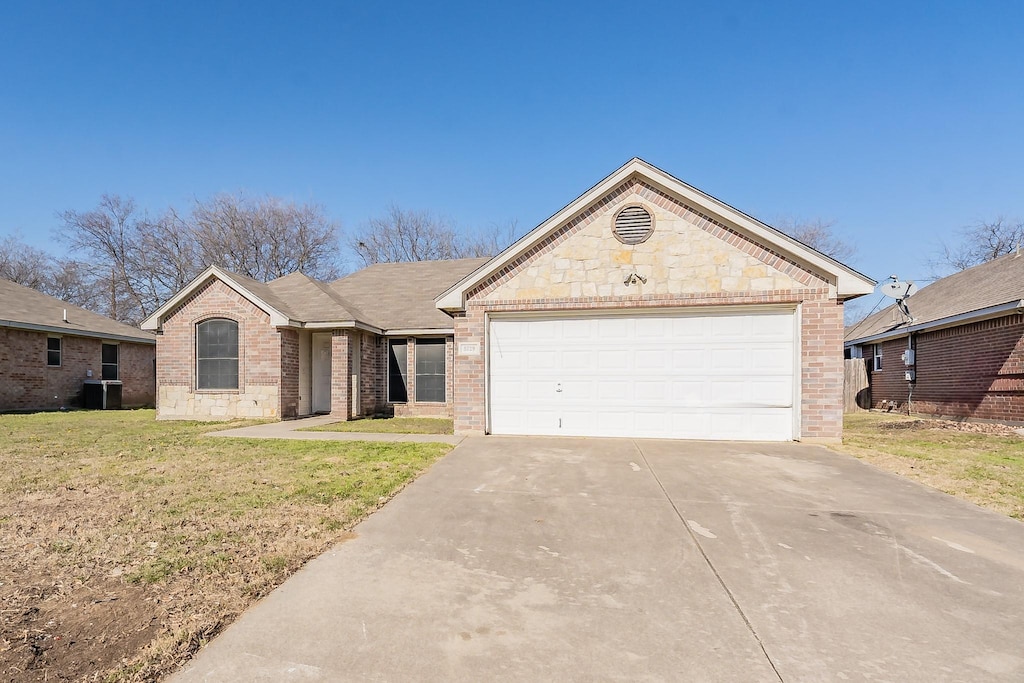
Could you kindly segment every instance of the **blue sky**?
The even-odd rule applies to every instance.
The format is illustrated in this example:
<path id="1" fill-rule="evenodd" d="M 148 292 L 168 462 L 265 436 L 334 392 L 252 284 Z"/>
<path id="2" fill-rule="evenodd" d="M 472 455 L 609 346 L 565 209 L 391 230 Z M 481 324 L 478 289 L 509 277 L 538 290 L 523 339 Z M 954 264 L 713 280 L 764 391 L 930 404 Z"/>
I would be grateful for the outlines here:
<path id="1" fill-rule="evenodd" d="M 851 264 L 873 277 L 924 278 L 937 243 L 964 225 L 1001 214 L 1024 219 L 1024 4 L 1016 2 L 702 3 L 349 3 L 181 3 L 4 3 L 0 12 L 0 236 L 17 231 L 31 243 L 52 249 L 57 210 L 92 208 L 104 192 L 131 196 L 152 212 L 219 192 L 241 190 L 321 203 L 347 229 L 383 213 L 390 202 L 447 215 L 465 230 L 516 220 L 521 231 L 531 228 L 634 155 L 772 224 L 782 217 L 834 219 L 836 232 L 858 246 Z"/>

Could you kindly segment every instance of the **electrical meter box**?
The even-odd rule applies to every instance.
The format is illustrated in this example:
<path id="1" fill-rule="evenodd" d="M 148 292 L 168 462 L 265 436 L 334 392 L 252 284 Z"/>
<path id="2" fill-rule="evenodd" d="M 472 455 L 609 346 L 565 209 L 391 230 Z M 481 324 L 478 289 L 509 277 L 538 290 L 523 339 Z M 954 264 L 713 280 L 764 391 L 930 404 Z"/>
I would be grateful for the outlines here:
<path id="1" fill-rule="evenodd" d="M 916 374 L 914 370 L 905 370 L 905 380 L 909 382 L 914 382 L 916 379 Z"/>
<path id="2" fill-rule="evenodd" d="M 912 349 L 907 349 L 902 353 L 901 358 L 906 366 L 911 366 L 915 364 L 915 351 Z"/>

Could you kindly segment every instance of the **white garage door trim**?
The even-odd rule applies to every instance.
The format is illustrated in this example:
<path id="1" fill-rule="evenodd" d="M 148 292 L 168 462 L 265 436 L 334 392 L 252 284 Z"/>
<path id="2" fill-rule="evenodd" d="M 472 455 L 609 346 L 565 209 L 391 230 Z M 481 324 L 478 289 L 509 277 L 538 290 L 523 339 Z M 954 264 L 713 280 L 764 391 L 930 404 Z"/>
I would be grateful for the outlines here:
<path id="1" fill-rule="evenodd" d="M 761 440 L 792 440 L 800 434 L 800 307 L 788 306 L 737 306 L 660 309 L 632 309 L 490 313 L 486 315 L 485 336 L 486 417 L 488 433 Z M 588 351 L 603 351 L 613 364 L 599 369 L 604 360 L 586 360 L 588 353 L 568 354 L 560 337 L 551 342 L 560 349 L 556 363 L 576 364 L 577 372 L 552 370 L 549 388 L 546 372 L 535 367 L 538 356 L 533 354 L 530 363 L 510 352 L 503 355 L 493 346 L 498 342 L 514 350 L 519 343 L 524 351 L 539 350 L 529 341 L 514 341 L 508 335 L 547 334 L 554 330 L 555 337 L 585 335 L 576 343 L 587 344 L 586 339 L 600 339 Z M 642 382 L 633 366 L 622 366 L 623 357 L 630 365 L 641 360 L 630 356 L 632 342 L 640 352 L 649 338 L 652 357 L 673 351 L 673 358 L 703 359 L 699 382 L 692 381 L 690 360 L 683 361 L 679 373 L 666 375 L 667 383 Z M 765 382 L 736 382 L 736 377 L 756 376 L 755 352 L 732 354 L 736 366 L 718 366 L 717 358 L 728 356 L 727 347 L 739 350 L 757 336 L 758 325 L 774 331 L 761 350 L 761 360 L 776 358 L 765 352 L 792 347 L 787 362 L 765 371 Z M 682 330 L 720 335 L 719 329 L 732 330 L 729 342 L 712 345 L 701 335 L 672 346 L 667 340 Z M 499 394 L 524 396 L 529 391 L 529 414 L 515 415 L 513 401 L 495 395 L 497 381 Z M 659 411 L 660 401 L 648 397 L 671 390 L 674 407 Z M 769 389 L 768 401 L 747 385 L 756 384 Z M 594 396 L 603 391 L 600 419 L 596 416 Z M 566 402 L 547 404 L 555 398 L 547 390 L 563 389 L 556 397 Z M 533 321 L 549 321 L 549 326 L 516 325 Z M 599 329 L 615 329 L 615 335 L 597 335 Z M 570 410 L 576 401 L 580 409 L 589 401 L 590 410 Z M 569 381 L 559 385 L 555 374 L 563 374 Z M 509 388 L 510 376 L 522 386 Z M 742 395 L 725 395 L 748 386 Z M 622 344 L 610 340 L 623 333 Z M 785 318 L 791 325 L 778 326 Z M 547 424 L 547 415 L 552 414 L 552 424 Z"/>

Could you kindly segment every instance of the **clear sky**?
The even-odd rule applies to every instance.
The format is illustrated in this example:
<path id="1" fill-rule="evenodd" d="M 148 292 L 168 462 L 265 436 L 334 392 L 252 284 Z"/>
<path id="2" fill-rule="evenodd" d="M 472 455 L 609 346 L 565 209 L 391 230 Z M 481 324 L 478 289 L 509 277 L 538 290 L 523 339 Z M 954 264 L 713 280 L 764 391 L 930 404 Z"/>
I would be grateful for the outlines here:
<path id="1" fill-rule="evenodd" d="M 463 230 L 516 220 L 524 232 L 636 155 L 770 224 L 784 217 L 834 219 L 836 231 L 859 248 L 849 263 L 880 281 L 895 272 L 905 279 L 924 278 L 937 243 L 970 222 L 997 216 L 1024 217 L 1024 2 L 821 2 L 804 3 L 404 2 L 5 2 L 0 8 L 0 236 L 19 231 L 28 242 L 51 249 L 57 210 L 93 208 L 103 192 L 131 196 L 151 212 L 223 191 L 239 190 L 321 203 L 344 228 L 355 228 L 393 203 L 450 216 Z"/>

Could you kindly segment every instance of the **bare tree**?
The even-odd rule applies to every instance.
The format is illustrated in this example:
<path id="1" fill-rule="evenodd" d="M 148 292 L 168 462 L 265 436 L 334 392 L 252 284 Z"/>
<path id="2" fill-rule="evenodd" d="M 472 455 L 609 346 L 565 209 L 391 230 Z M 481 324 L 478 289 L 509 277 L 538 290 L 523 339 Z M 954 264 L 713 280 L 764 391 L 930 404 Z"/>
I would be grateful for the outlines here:
<path id="1" fill-rule="evenodd" d="M 71 259 L 56 258 L 44 250 L 29 246 L 20 240 L 18 236 L 12 235 L 0 242 L 0 278 L 7 279 L 73 304 L 87 308 L 93 308 L 95 303 L 95 289 L 92 281 L 82 264 Z"/>
<path id="2" fill-rule="evenodd" d="M 272 197 L 265 197 L 257 200 L 241 195 L 222 194 L 206 201 L 195 201 L 190 219 L 199 256 L 205 263 L 215 263 L 235 272 L 260 280 L 270 280 L 297 271 L 322 280 L 335 279 L 339 274 L 338 226 L 327 218 L 322 207 L 311 204 L 297 204 Z"/>
<path id="3" fill-rule="evenodd" d="M 299 205 L 271 197 L 256 200 L 234 195 L 220 195 L 204 202 L 197 200 L 185 215 L 172 208 L 156 219 L 138 211 L 133 200 L 105 194 L 96 208 L 88 212 L 66 211 L 58 215 L 63 221 L 62 233 L 72 248 L 88 256 L 88 260 L 62 266 L 67 274 L 78 272 L 93 286 L 80 294 L 89 297 L 93 308 L 115 319 L 136 325 L 212 263 L 255 279 L 270 280 L 298 270 L 320 279 L 332 279 L 338 276 L 339 245 L 336 225 L 325 217 L 322 207 L 308 204 Z"/>
<path id="4" fill-rule="evenodd" d="M 798 221 L 791 219 L 779 220 L 777 228 L 804 244 L 836 260 L 845 261 L 854 256 L 856 252 L 855 246 L 837 236 L 834 231 L 835 221 L 825 221 L 819 218 L 805 221 Z"/>
<path id="5" fill-rule="evenodd" d="M 40 291 L 46 291 L 50 278 L 51 270 L 53 266 L 53 259 L 47 252 L 24 243 L 17 236 L 11 235 L 0 242 L 0 277 Z"/>
<path id="6" fill-rule="evenodd" d="M 506 224 L 494 224 L 489 231 L 473 234 L 460 233 L 448 219 L 435 216 L 425 211 L 406 210 L 392 203 L 385 216 L 371 219 L 359 231 L 348 238 L 348 245 L 365 265 L 386 262 L 420 261 L 489 256 L 495 255 L 516 239 L 516 221 L 511 221 Z"/>
<path id="7" fill-rule="evenodd" d="M 517 220 L 511 220 L 504 223 L 493 223 L 488 230 L 476 234 L 468 235 L 463 239 L 460 252 L 463 257 L 492 257 L 499 253 L 522 236 L 519 232 Z"/>
<path id="8" fill-rule="evenodd" d="M 960 242 L 954 245 L 942 242 L 938 254 L 929 263 L 935 276 L 939 277 L 952 271 L 961 271 L 1015 251 L 1024 241 L 1024 221 L 1007 219 L 1000 216 L 991 221 L 981 221 L 959 229 Z"/>

